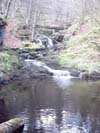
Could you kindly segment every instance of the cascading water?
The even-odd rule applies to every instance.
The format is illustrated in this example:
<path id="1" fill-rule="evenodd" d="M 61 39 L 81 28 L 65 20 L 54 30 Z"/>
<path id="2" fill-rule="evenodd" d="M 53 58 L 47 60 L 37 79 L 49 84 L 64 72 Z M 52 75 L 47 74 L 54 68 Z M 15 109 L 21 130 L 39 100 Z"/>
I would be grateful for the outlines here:
<path id="1" fill-rule="evenodd" d="M 40 39 L 37 39 L 37 41 L 38 45 L 44 48 L 49 48 L 47 49 L 52 50 L 54 46 L 52 39 L 48 37 L 47 36 L 45 41 L 44 41 Z"/>
<path id="2" fill-rule="evenodd" d="M 77 78 L 73 76 L 72 77 L 69 71 L 65 70 L 56 70 L 49 67 L 44 63 L 40 61 L 28 59 L 25 60 L 25 61 L 27 65 L 32 64 L 30 65 L 35 65 L 35 66 L 44 68 L 49 72 L 53 74 L 53 77 L 59 76 L 60 78 L 60 76 L 64 77 L 64 76 L 68 78 L 66 79 Z"/>
<path id="3" fill-rule="evenodd" d="M 49 37 L 46 36 L 45 38 L 41 40 L 41 39 L 38 38 L 37 40 L 37 44 L 42 47 L 47 49 L 51 51 L 54 49 L 54 45 L 53 40 Z"/>
<path id="4" fill-rule="evenodd" d="M 43 46 L 43 44 L 41 40 L 39 39 L 37 39 L 37 41 L 39 45 L 39 46 Z"/>
<path id="5" fill-rule="evenodd" d="M 66 70 L 67 71 L 63 70 L 56 70 L 49 67 L 44 63 L 41 62 L 41 61 L 26 59 L 28 60 L 25 60 L 27 66 L 30 66 L 31 69 L 32 65 L 34 67 L 35 66 L 37 68 L 41 68 L 38 70 L 43 69 L 45 70 L 52 75 L 53 79 L 58 85 L 59 86 L 63 89 L 67 88 L 66 87 L 71 85 L 72 83 L 70 79 L 75 79 L 80 77 L 73 76 L 72 77 L 70 72 Z M 45 71 L 44 72 L 45 74 Z"/>
<path id="6" fill-rule="evenodd" d="M 47 37 L 48 44 L 48 48 L 51 49 L 52 49 L 54 45 L 53 46 L 53 42 L 52 39 L 48 38 Z"/>

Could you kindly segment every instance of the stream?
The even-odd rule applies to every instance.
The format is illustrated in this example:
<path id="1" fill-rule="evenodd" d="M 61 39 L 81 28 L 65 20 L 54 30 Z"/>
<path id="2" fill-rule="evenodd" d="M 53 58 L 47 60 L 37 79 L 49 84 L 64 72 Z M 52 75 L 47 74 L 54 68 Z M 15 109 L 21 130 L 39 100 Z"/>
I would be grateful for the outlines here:
<path id="1" fill-rule="evenodd" d="M 12 81 L 14 82 L 7 84 L 9 85 L 1 86 L 0 89 L 0 123 L 1 123 L 9 119 L 17 117 L 22 117 L 20 118 L 24 119 L 25 125 L 23 133 L 99 133 L 100 131 L 100 81 L 96 81 L 94 82 L 90 81 L 86 81 L 78 79 L 68 78 L 64 76 L 54 77 L 55 76 L 41 79 L 28 79 L 20 81 Z"/>
<path id="2" fill-rule="evenodd" d="M 59 80 L 60 76 L 62 79 L 64 77 L 63 81 L 65 79 L 80 78 L 81 78 L 81 73 L 79 72 L 64 70 L 58 69 L 54 69 L 50 67 L 44 63 L 40 61 L 31 59 L 26 59 L 25 62 L 25 67 L 29 69 L 33 69 L 33 67 L 35 72 L 36 68 L 38 72 L 39 70 L 45 73 L 47 72 L 49 74 L 53 76 L 53 78 L 58 78 Z"/>

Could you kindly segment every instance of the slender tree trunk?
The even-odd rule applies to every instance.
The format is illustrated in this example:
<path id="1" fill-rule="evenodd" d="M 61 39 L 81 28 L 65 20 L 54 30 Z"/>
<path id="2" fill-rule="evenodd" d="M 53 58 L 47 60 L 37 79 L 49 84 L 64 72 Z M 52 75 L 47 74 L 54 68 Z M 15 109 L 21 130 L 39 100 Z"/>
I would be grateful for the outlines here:
<path id="1" fill-rule="evenodd" d="M 82 9 L 80 18 L 79 25 L 80 30 L 81 28 L 81 26 L 84 20 L 85 14 L 86 2 L 86 0 L 82 0 Z"/>
<path id="2" fill-rule="evenodd" d="M 32 29 L 32 35 L 31 39 L 33 40 L 34 39 L 35 29 L 36 24 L 37 20 L 38 9 L 40 0 L 37 0 L 35 11 L 33 22 Z"/>
<path id="3" fill-rule="evenodd" d="M 8 18 L 8 15 L 10 10 L 11 4 L 13 0 L 9 0 L 7 5 L 6 10 L 5 17 Z"/>
<path id="4" fill-rule="evenodd" d="M 29 25 L 29 22 L 31 15 L 32 4 L 32 0 L 29 1 L 29 6 L 28 15 L 26 19 L 26 25 Z"/>

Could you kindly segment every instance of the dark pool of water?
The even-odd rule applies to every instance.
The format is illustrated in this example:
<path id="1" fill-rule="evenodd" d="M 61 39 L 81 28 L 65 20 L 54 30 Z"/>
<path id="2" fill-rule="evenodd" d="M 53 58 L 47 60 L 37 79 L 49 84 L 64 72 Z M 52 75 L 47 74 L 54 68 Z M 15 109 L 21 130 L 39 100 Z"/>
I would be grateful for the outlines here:
<path id="1" fill-rule="evenodd" d="M 21 117 L 23 118 L 25 122 L 24 133 L 100 133 L 100 81 L 95 82 L 89 81 L 74 80 L 69 79 L 63 80 L 60 82 L 61 79 L 58 80 L 57 78 L 53 79 L 48 78 L 46 79 L 27 80 L 21 81 L 17 81 L 1 87 L 0 94 L 0 122 L 3 122 L 11 118 L 17 117 Z"/>

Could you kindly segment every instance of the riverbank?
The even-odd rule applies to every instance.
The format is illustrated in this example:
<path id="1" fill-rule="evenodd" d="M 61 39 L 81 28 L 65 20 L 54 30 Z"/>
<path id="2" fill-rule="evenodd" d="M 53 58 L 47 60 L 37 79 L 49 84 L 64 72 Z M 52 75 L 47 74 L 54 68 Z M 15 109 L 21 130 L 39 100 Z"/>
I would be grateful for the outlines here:
<path id="1" fill-rule="evenodd" d="M 15 80 L 31 79 L 38 78 L 42 79 L 48 77 L 50 77 L 54 75 L 63 76 L 68 76 L 71 78 L 75 78 L 89 80 L 87 79 L 94 80 L 98 80 L 100 79 L 100 75 L 97 72 L 93 73 L 89 73 L 85 71 L 81 71 L 73 68 L 68 68 L 59 64 L 59 63 L 57 60 L 56 55 L 50 54 L 48 59 L 48 52 L 47 54 L 45 50 L 37 49 L 37 47 L 35 50 L 31 49 L 19 49 L 7 50 L 9 49 L 4 50 L 1 52 L 0 53 L 2 56 L 0 56 L 4 59 L 0 60 L 2 66 L 0 72 L 0 83 L 2 84 L 6 84 Z M 45 53 L 43 52 L 45 52 L 47 55 L 43 57 L 43 55 L 41 54 L 42 56 L 41 58 L 40 53 Z"/>
<path id="2" fill-rule="evenodd" d="M 75 25 L 71 27 L 67 31 L 65 34 L 65 39 L 63 43 L 64 47 L 61 51 L 57 56 L 58 61 L 62 68 L 63 67 L 69 69 L 74 69 L 78 71 L 82 72 L 82 77 L 92 79 L 100 79 L 100 36 L 100 27 L 98 26 L 94 26 L 89 23 L 91 22 L 85 22 L 82 26 L 80 30 L 77 31 L 76 28 L 77 26 Z"/>
<path id="3" fill-rule="evenodd" d="M 21 66 L 22 63 L 16 52 L 10 49 L 2 49 L 0 52 L 0 83 L 2 83 L 10 80 L 11 76 L 12 73 Z"/>
<path id="4" fill-rule="evenodd" d="M 25 55 L 24 51 L 25 52 L 28 51 L 30 52 L 32 57 L 35 58 L 36 58 L 36 54 L 34 53 L 34 49 L 35 49 L 39 48 L 35 45 L 30 45 L 30 47 L 28 47 L 28 44 L 24 46 L 19 48 L 4 48 L 0 50 L 0 83 L 3 84 L 7 83 L 11 80 L 13 80 L 15 76 L 14 75 L 18 72 L 19 72 L 22 67 L 23 67 L 24 61 L 24 60 L 21 54 L 24 53 L 24 57 Z M 27 56 L 29 55 L 26 55 L 26 58 L 28 58 Z M 32 53 L 33 50 L 33 55 Z"/>
<path id="5" fill-rule="evenodd" d="M 60 43 L 60 45 L 54 44 L 54 49 L 50 49 L 50 50 L 36 43 L 27 42 L 23 42 L 23 43 L 20 47 L 12 48 L 7 48 L 0 51 L 0 63 L 1 67 L 0 72 L 0 83 L 6 83 L 13 80 L 27 78 L 33 78 L 44 77 L 53 75 L 52 71 L 53 69 L 53 73 L 56 70 L 62 70 L 69 71 L 71 76 L 73 76 L 77 77 L 81 79 L 99 80 L 100 78 L 100 41 L 99 37 L 100 33 L 100 27 L 93 27 L 89 27 L 90 26 L 87 22 L 87 26 L 86 24 L 82 25 L 81 29 L 77 31 L 76 30 L 78 25 L 75 25 L 64 31 L 64 39 L 63 43 Z M 42 62 L 40 63 L 45 63 L 46 67 L 47 68 L 49 67 L 49 69 L 44 69 L 43 66 L 36 66 L 37 63 L 33 65 L 32 61 L 36 60 Z M 29 61 L 29 63 L 27 59 L 31 60 Z M 24 61 L 27 60 L 27 63 Z M 86 29 L 86 27 L 90 28 Z"/>

